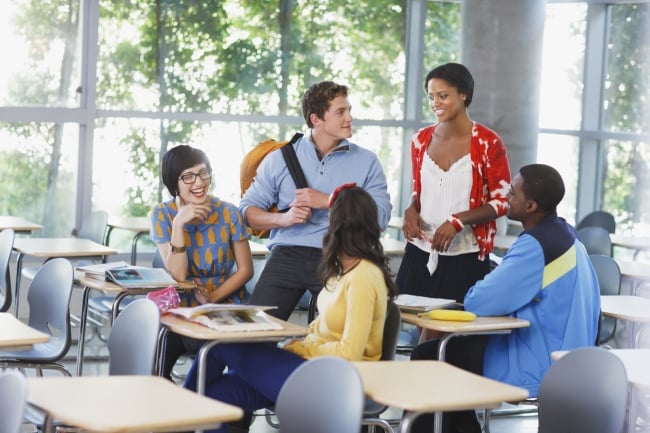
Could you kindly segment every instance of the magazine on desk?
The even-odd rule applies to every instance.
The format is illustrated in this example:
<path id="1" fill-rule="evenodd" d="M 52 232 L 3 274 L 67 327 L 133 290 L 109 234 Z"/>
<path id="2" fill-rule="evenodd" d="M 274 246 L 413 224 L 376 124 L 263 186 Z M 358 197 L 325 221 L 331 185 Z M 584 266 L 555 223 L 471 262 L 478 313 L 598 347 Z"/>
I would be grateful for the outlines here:
<path id="1" fill-rule="evenodd" d="M 101 263 L 82 266 L 76 266 L 76 271 L 83 272 L 86 277 L 102 280 L 106 280 L 106 270 L 114 268 L 125 268 L 129 266 L 129 264 L 123 261 L 116 261 L 118 262 Z"/>
<path id="2" fill-rule="evenodd" d="M 214 304 L 210 303 L 194 307 L 182 307 L 170 309 L 166 312 L 175 315 L 219 331 L 249 331 L 272 330 L 279 330 L 283 329 L 282 325 L 272 320 L 264 311 L 276 307 L 255 305 L 237 304 Z"/>
<path id="3" fill-rule="evenodd" d="M 435 309 L 448 307 L 457 303 L 454 299 L 436 298 L 404 294 L 400 294 L 394 301 L 403 313 L 411 313 L 416 314 L 426 312 Z"/>
<path id="4" fill-rule="evenodd" d="M 170 286 L 178 286 L 178 284 L 164 268 L 154 268 L 130 266 L 124 267 L 116 267 L 105 270 L 105 277 L 107 281 L 111 281 L 125 289 L 134 288 L 162 288 Z"/>

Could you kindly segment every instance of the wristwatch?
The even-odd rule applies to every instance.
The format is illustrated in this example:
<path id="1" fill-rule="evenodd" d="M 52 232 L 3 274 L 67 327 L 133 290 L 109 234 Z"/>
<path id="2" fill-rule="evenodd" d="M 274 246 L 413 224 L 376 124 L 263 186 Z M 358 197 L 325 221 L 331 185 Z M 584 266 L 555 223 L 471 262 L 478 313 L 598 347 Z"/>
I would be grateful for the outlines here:
<path id="1" fill-rule="evenodd" d="M 177 247 L 170 243 L 171 248 L 171 252 L 174 254 L 179 253 L 184 253 L 186 250 L 186 246 Z"/>

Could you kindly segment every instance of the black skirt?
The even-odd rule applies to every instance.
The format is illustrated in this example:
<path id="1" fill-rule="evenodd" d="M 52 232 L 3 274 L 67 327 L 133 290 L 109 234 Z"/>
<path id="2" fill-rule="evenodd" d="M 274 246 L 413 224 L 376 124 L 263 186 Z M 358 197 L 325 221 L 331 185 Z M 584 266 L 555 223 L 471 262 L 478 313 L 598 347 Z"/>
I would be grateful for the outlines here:
<path id="1" fill-rule="evenodd" d="M 454 256 L 438 255 L 438 265 L 434 273 L 430 276 L 427 266 L 429 255 L 412 244 L 408 243 L 396 278 L 396 283 L 401 294 L 407 294 L 430 297 L 454 299 L 458 302 L 462 303 L 469 288 L 484 277 L 490 270 L 489 260 L 478 260 L 479 253 L 470 253 Z"/>

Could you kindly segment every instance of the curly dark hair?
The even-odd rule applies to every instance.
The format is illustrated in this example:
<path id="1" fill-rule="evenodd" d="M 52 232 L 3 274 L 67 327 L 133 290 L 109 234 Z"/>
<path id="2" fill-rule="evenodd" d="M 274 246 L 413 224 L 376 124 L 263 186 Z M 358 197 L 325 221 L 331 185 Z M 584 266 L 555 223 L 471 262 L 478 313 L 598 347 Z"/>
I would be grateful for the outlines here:
<path id="1" fill-rule="evenodd" d="M 323 119 L 325 113 L 328 109 L 332 100 L 339 96 L 348 96 L 348 89 L 345 85 L 341 85 L 331 81 L 323 81 L 311 85 L 304 94 L 302 98 L 302 113 L 308 127 L 312 129 L 314 125 L 310 119 L 311 114 L 316 114 L 318 118 Z"/>
<path id="2" fill-rule="evenodd" d="M 324 282 L 331 278 L 341 274 L 343 270 L 338 257 L 342 255 L 368 260 L 382 269 L 390 300 L 397 296 L 398 290 L 389 267 L 389 259 L 384 253 L 380 239 L 381 231 L 378 221 L 378 211 L 374 199 L 363 189 L 359 187 L 352 187 L 341 190 L 333 203 L 329 213 L 329 227 L 323 241 L 323 257 L 320 269 L 320 276 Z"/>

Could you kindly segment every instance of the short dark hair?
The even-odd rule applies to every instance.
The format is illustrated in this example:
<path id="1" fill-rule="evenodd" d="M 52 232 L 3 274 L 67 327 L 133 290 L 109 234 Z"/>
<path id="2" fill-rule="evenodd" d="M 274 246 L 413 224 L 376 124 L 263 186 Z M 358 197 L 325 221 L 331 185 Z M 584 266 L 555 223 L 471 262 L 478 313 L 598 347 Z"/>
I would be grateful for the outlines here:
<path id="1" fill-rule="evenodd" d="M 557 206 L 561 201 L 565 193 L 565 187 L 561 176 L 557 170 L 549 165 L 541 164 L 530 164 L 520 168 L 519 173 L 523 180 L 522 189 L 526 199 L 535 201 L 541 209 L 548 212 L 555 211 Z"/>
<path id="2" fill-rule="evenodd" d="M 329 226 L 323 240 L 323 252 L 320 270 L 320 275 L 324 283 L 331 278 L 341 274 L 343 270 L 339 257 L 343 255 L 368 260 L 382 269 L 390 300 L 398 295 L 398 289 L 394 281 L 389 265 L 388 257 L 384 253 L 381 241 L 381 230 L 378 220 L 378 211 L 376 203 L 370 194 L 362 188 L 356 186 L 341 190 L 333 201 L 329 213 Z"/>
<path id="3" fill-rule="evenodd" d="M 210 172 L 212 172 L 211 165 L 207 156 L 202 150 L 186 145 L 179 145 L 168 150 L 164 155 L 161 162 L 161 175 L 163 183 L 173 198 L 178 195 L 178 180 L 182 172 L 189 168 L 197 165 L 203 163 Z"/>
<path id="4" fill-rule="evenodd" d="M 348 90 L 347 86 L 338 84 L 331 81 L 323 81 L 311 85 L 304 94 L 302 98 L 302 113 L 308 127 L 313 129 L 313 124 L 310 118 L 311 114 L 316 114 L 318 118 L 322 119 L 325 113 L 329 108 L 331 101 L 338 96 L 348 96 Z"/>
<path id="5" fill-rule="evenodd" d="M 466 95 L 466 100 L 464 101 L 465 107 L 469 107 L 470 103 L 472 102 L 474 86 L 474 80 L 469 70 L 464 65 L 457 63 L 447 63 L 431 70 L 427 75 L 424 82 L 425 92 L 427 89 L 427 85 L 430 80 L 435 78 L 444 80 L 457 89 L 459 93 Z"/>

